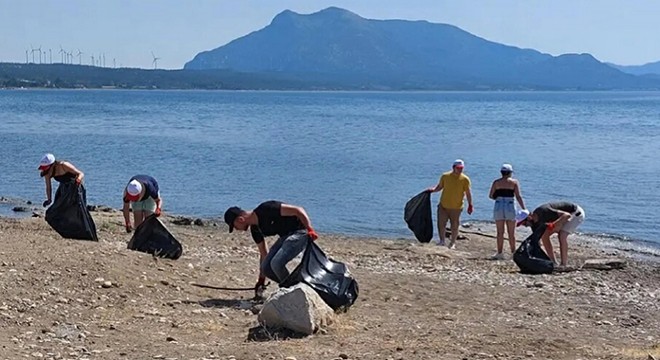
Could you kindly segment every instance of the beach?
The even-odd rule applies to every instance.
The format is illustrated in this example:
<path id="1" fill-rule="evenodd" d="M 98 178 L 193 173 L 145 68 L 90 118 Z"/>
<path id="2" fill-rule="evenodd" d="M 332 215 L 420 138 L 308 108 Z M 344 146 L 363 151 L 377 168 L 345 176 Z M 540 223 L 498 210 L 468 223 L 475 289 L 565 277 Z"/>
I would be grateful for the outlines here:
<path id="1" fill-rule="evenodd" d="M 496 241 L 488 234 L 476 234 L 476 229 L 463 229 L 456 250 L 412 241 L 345 236 L 320 232 L 318 243 L 329 256 L 347 264 L 361 287 L 358 301 L 345 313 L 336 314 L 335 323 L 307 338 L 263 331 L 256 320 L 261 304 L 252 301 L 253 292 L 216 290 L 192 286 L 191 282 L 224 287 L 252 287 L 257 277 L 258 250 L 247 233 L 229 233 L 221 221 L 203 220 L 200 227 L 169 215 L 160 218 L 185 247 L 179 260 L 165 260 L 125 249 L 131 235 L 125 233 L 120 211 L 92 212 L 98 231 L 99 243 L 63 239 L 40 217 L 18 219 L 0 218 L 0 288 L 3 294 L 0 309 L 0 358 L 89 359 L 486 359 L 649 359 L 660 356 L 660 289 L 660 268 L 654 263 L 635 258 L 624 252 L 596 248 L 591 244 L 570 244 L 569 262 L 577 267 L 590 258 L 625 259 L 625 269 L 607 271 L 586 269 L 560 274 L 533 276 L 520 274 L 512 260 L 490 261 Z M 273 293 L 277 287 L 271 284 L 265 294 Z"/>

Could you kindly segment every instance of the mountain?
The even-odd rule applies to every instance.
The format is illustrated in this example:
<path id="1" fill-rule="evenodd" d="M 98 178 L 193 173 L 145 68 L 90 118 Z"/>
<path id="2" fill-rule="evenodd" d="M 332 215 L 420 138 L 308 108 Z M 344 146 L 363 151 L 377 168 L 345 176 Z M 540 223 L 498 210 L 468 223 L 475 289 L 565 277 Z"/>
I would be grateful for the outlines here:
<path id="1" fill-rule="evenodd" d="M 621 71 L 629 74 L 638 75 L 660 75 L 660 61 L 654 62 L 641 65 L 633 65 L 629 66 L 619 65 L 609 63 L 607 64 Z"/>
<path id="2" fill-rule="evenodd" d="M 452 25 L 418 21 L 365 19 L 347 10 L 331 7 L 313 14 L 303 15 L 287 10 L 277 15 L 268 26 L 212 50 L 199 53 L 183 67 L 187 70 L 218 69 L 249 73 L 273 73 L 318 81 L 329 81 L 373 88 L 436 88 L 469 89 L 473 88 L 594 89 L 660 88 L 660 83 L 656 79 L 642 78 L 627 74 L 599 61 L 589 54 L 569 54 L 554 56 L 530 49 L 523 49 L 486 40 Z"/>

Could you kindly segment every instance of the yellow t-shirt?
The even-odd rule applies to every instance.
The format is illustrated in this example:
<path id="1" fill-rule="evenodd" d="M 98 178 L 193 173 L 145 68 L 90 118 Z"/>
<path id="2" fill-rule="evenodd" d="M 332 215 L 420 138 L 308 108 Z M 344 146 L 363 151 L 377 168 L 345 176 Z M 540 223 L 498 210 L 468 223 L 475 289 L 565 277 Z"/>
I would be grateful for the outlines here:
<path id="1" fill-rule="evenodd" d="M 463 209 L 463 200 L 465 192 L 471 187 L 471 182 L 468 176 L 461 173 L 460 175 L 454 175 L 451 171 L 443 174 L 440 179 L 440 182 L 442 186 L 442 192 L 440 202 L 441 206 L 446 209 Z"/>

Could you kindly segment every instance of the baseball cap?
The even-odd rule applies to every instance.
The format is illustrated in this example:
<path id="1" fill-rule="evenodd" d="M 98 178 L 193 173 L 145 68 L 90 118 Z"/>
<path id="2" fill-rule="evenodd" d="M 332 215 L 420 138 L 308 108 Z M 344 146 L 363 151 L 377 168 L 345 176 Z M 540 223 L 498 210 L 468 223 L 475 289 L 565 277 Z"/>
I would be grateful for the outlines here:
<path id="1" fill-rule="evenodd" d="M 137 200 L 142 190 L 142 185 L 139 181 L 135 180 L 131 180 L 126 187 L 127 198 L 133 201 Z"/>
<path id="2" fill-rule="evenodd" d="M 500 171 L 503 172 L 513 172 L 513 168 L 511 164 L 506 163 L 502 165 Z"/>
<path id="3" fill-rule="evenodd" d="M 243 211 L 240 207 L 234 206 L 227 209 L 224 215 L 224 219 L 227 224 L 229 227 L 229 233 L 233 232 L 234 226 L 234 221 L 240 216 Z"/>
<path id="4" fill-rule="evenodd" d="M 38 169 L 41 170 L 45 170 L 55 162 L 55 157 L 52 153 L 48 153 L 44 155 L 40 161 Z"/>
<path id="5" fill-rule="evenodd" d="M 464 165 L 464 161 L 461 159 L 456 159 L 453 163 L 453 165 L 451 166 L 456 167 L 462 168 L 466 165 Z"/>
<path id="6" fill-rule="evenodd" d="M 530 213 L 529 212 L 527 209 L 519 209 L 516 213 L 515 219 L 516 221 L 516 226 L 519 226 L 523 224 L 527 219 Z"/>

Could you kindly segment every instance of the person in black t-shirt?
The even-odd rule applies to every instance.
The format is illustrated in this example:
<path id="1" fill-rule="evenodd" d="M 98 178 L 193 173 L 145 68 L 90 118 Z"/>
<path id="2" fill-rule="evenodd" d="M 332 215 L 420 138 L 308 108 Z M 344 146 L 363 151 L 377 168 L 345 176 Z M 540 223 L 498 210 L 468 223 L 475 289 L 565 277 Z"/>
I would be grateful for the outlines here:
<path id="1" fill-rule="evenodd" d="M 568 236 L 576 231 L 577 227 L 582 224 L 585 218 L 585 212 L 580 206 L 574 203 L 563 201 L 558 201 L 540 205 L 526 218 L 517 223 L 517 226 L 523 225 L 532 227 L 532 229 L 536 229 L 539 225 L 546 224 L 546 230 L 541 239 L 544 247 L 549 258 L 556 263 L 553 247 L 549 237 L 556 232 L 559 238 L 561 262 L 560 266 L 566 266 L 568 257 Z"/>
<path id="2" fill-rule="evenodd" d="M 315 241 L 318 236 L 312 227 L 311 222 L 305 210 L 301 207 L 270 200 L 264 202 L 251 211 L 247 211 L 235 206 L 226 210 L 224 218 L 229 228 L 230 233 L 235 229 L 242 231 L 250 230 L 252 237 L 259 249 L 260 257 L 259 279 L 255 287 L 255 297 L 261 297 L 265 288 L 265 278 L 267 277 L 278 283 L 283 281 L 290 275 L 285 265 L 304 250 L 310 238 Z M 264 237 L 278 235 L 279 239 L 273 244 L 269 252 Z"/>

